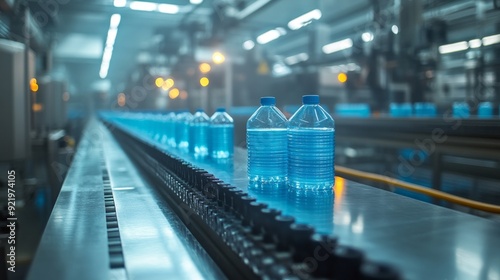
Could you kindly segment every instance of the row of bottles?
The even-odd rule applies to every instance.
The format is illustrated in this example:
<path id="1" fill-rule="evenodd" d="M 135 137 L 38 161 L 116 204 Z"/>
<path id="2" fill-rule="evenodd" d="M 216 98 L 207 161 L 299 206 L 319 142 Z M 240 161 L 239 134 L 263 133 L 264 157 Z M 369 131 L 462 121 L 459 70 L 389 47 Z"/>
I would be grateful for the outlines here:
<path id="1" fill-rule="evenodd" d="M 202 109 L 198 109 L 193 116 L 188 110 L 178 113 L 175 118 L 171 118 L 166 121 L 171 123 L 167 127 L 167 132 L 174 132 L 168 142 L 170 146 L 175 147 L 182 152 L 191 153 L 196 157 L 228 158 L 233 155 L 234 143 L 234 127 L 233 120 L 224 108 L 218 108 L 214 114 L 210 118 Z"/>
<path id="2" fill-rule="evenodd" d="M 328 189 L 334 186 L 334 120 L 319 104 L 319 95 L 304 95 L 303 104 L 288 121 L 275 105 L 275 97 L 261 97 L 261 106 L 250 118 L 247 123 L 248 171 L 249 181 L 272 182 L 288 181 L 289 185 L 297 188 L 318 189 Z"/>
<path id="3" fill-rule="evenodd" d="M 390 106 L 390 112 L 389 112 L 392 117 L 410 117 L 414 116 L 419 117 L 436 117 L 438 114 L 436 104 L 424 102 L 420 102 L 413 105 L 410 103 L 391 103 Z M 467 102 L 454 102 L 451 109 L 450 113 L 452 117 L 457 118 L 467 118 L 471 117 L 471 108 Z M 493 115 L 493 102 L 482 102 L 477 105 L 477 117 L 482 118 L 491 118 Z"/>
<path id="4" fill-rule="evenodd" d="M 190 153 L 197 157 L 228 158 L 233 155 L 234 135 L 234 127 L 233 120 L 224 108 L 218 108 L 214 114 L 210 117 L 201 109 L 197 110 L 193 116 L 187 109 L 176 113 L 172 112 L 165 114 L 128 113 L 120 116 L 113 117 L 118 123 L 139 134 L 147 136 L 154 140 L 170 147 L 175 148 L 184 153 Z"/>

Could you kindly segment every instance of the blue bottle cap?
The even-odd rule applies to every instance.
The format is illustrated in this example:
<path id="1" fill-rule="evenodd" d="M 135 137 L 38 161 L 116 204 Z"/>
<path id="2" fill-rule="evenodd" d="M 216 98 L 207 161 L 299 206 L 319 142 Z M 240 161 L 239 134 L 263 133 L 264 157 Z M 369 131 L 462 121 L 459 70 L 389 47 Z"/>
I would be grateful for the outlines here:
<path id="1" fill-rule="evenodd" d="M 221 107 L 220 107 L 216 109 L 216 112 L 224 112 L 227 110 L 225 108 Z"/>
<path id="2" fill-rule="evenodd" d="M 319 104 L 319 95 L 304 95 L 302 98 L 303 104 Z"/>
<path id="3" fill-rule="evenodd" d="M 268 106 L 275 105 L 276 103 L 275 97 L 271 97 L 267 96 L 269 97 L 261 97 L 260 101 L 262 106 Z"/>

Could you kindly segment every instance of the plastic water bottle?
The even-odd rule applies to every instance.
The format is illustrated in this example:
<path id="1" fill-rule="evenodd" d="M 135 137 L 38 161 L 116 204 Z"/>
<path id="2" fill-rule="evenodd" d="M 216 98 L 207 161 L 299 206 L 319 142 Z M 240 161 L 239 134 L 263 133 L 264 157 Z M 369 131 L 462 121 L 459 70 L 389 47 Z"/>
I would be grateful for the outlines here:
<path id="1" fill-rule="evenodd" d="M 250 181 L 275 182 L 286 181 L 288 169 L 288 146 L 287 133 L 288 123 L 286 118 L 282 113 L 275 105 L 275 97 L 261 97 L 261 106 L 252 115 L 247 122 L 247 135 L 248 165 L 247 173 Z"/>
<path id="2" fill-rule="evenodd" d="M 335 143 L 334 138 L 335 132 L 333 119 L 319 104 L 319 95 L 305 95 L 303 98 L 303 106 L 293 115 L 289 121 L 288 139 L 289 155 L 289 169 L 288 176 L 290 185 L 297 188 L 320 189 L 328 189 L 333 187 L 334 183 L 334 147 Z"/>
<path id="3" fill-rule="evenodd" d="M 470 108 L 467 102 L 454 102 L 453 105 L 453 117 L 458 118 L 469 118 L 470 116 Z"/>
<path id="4" fill-rule="evenodd" d="M 210 134 L 209 148 L 212 158 L 228 158 L 233 155 L 234 147 L 234 127 L 233 120 L 224 108 L 218 108 L 215 112 L 210 119 L 210 129 L 209 136 Z"/>
<path id="5" fill-rule="evenodd" d="M 479 118 L 491 118 L 493 114 L 493 104 L 490 102 L 481 102 L 480 104 L 479 102 L 478 110 L 477 114 Z"/>
<path id="6" fill-rule="evenodd" d="M 186 110 L 187 111 L 182 111 L 181 113 L 177 114 L 176 123 L 176 140 L 177 148 L 183 152 L 188 152 L 189 148 L 189 123 L 192 117 L 191 113 L 190 112 Z"/>
<path id="7" fill-rule="evenodd" d="M 210 119 L 202 109 L 198 109 L 191 120 L 190 125 L 190 151 L 197 157 L 204 157 L 208 156 L 208 136 L 209 131 Z"/>
<path id="8" fill-rule="evenodd" d="M 176 115 L 174 112 L 170 112 L 167 116 L 165 121 L 166 123 L 165 127 L 167 139 L 166 141 L 168 145 L 172 147 L 176 147 Z"/>

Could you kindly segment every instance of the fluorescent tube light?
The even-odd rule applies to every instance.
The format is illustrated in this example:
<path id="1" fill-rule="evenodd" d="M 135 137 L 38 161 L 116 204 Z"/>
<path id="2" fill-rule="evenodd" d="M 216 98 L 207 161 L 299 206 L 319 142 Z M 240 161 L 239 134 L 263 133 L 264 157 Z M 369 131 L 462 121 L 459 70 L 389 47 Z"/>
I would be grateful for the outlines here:
<path id="1" fill-rule="evenodd" d="M 257 42 L 260 44 L 266 44 L 278 38 L 282 35 L 279 30 L 275 29 L 272 29 L 262 34 L 257 37 Z"/>
<path id="2" fill-rule="evenodd" d="M 104 62 L 108 62 L 108 64 L 111 60 L 113 49 L 113 47 L 111 46 L 107 46 L 104 50 L 102 60 Z"/>
<path id="3" fill-rule="evenodd" d="M 115 29 L 119 26 L 121 19 L 121 15 L 119 14 L 114 14 L 111 16 L 110 23 L 110 29 Z"/>
<path id="4" fill-rule="evenodd" d="M 327 54 L 329 54 L 347 49 L 352 47 L 353 45 L 352 39 L 348 38 L 346 39 L 328 44 L 322 47 L 322 51 Z"/>
<path id="5" fill-rule="evenodd" d="M 481 47 L 482 43 L 480 39 L 473 39 L 468 42 L 470 48 L 477 48 Z"/>
<path id="6" fill-rule="evenodd" d="M 133 10 L 144 11 L 153 11 L 157 9 L 158 5 L 157 3 L 148 2 L 136 1 L 132 1 L 129 6 L 129 8 Z"/>
<path id="7" fill-rule="evenodd" d="M 452 53 L 455 52 L 467 50 L 469 47 L 468 43 L 466 41 L 463 41 L 455 43 L 439 46 L 439 53 L 442 54 Z"/>
<path id="8" fill-rule="evenodd" d="M 190 0 L 190 3 L 195 5 L 200 4 L 204 1 L 202 0 Z"/>
<path id="9" fill-rule="evenodd" d="M 319 9 L 315 9 L 292 20 L 288 23 L 288 27 L 292 30 L 297 30 L 309 24 L 314 20 L 318 20 L 321 18 L 322 14 L 320 10 Z"/>
<path id="10" fill-rule="evenodd" d="M 117 35 L 117 29 L 109 29 L 108 31 L 106 43 L 106 46 L 113 46 Z"/>
<path id="11" fill-rule="evenodd" d="M 158 7 L 158 11 L 162 13 L 171 14 L 177 14 L 179 11 L 179 6 L 175 5 L 167 4 L 159 4 Z"/>
<path id="12" fill-rule="evenodd" d="M 484 46 L 488 46 L 494 44 L 500 43 L 500 34 L 495 35 L 489 36 L 483 38 L 482 41 L 482 42 Z"/>
<path id="13" fill-rule="evenodd" d="M 284 60 L 288 65 L 292 65 L 305 61 L 309 59 L 309 57 L 307 53 L 301 53 L 285 58 Z"/>
<path id="14" fill-rule="evenodd" d="M 126 5 L 126 0 L 114 0 L 114 6 L 117 7 L 125 7 Z"/>

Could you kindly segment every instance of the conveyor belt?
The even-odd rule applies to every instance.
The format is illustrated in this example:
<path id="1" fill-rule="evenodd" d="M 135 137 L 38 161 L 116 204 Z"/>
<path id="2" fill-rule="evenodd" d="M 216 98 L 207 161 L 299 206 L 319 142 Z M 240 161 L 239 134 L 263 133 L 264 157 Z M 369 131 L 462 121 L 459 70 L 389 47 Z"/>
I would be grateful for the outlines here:
<path id="1" fill-rule="evenodd" d="M 164 204 L 151 185 L 141 177 L 136 168 L 104 127 L 95 122 L 87 128 L 48 223 L 31 267 L 28 278 L 33 280 L 126 279 L 225 279 L 224 275 L 192 235 L 169 207 Z M 114 204 L 109 204 L 110 200 L 105 198 L 106 184 L 110 187 Z M 115 213 L 115 218 L 108 219 L 111 213 Z"/>
<path id="2" fill-rule="evenodd" d="M 229 251 L 249 253 L 253 258 L 240 255 L 233 256 L 233 269 L 239 265 L 238 258 L 244 259 L 252 271 L 243 272 L 243 277 L 266 275 L 308 278 L 307 268 L 284 260 L 290 257 L 279 246 L 287 248 L 287 243 L 297 244 L 285 237 L 274 244 L 258 241 L 271 251 L 245 250 L 256 244 L 256 239 L 248 238 L 250 233 L 234 234 L 230 239 L 226 232 L 245 230 L 245 224 L 253 225 L 253 221 L 244 221 L 243 226 L 236 222 L 226 223 L 238 218 L 231 213 L 240 213 L 240 217 L 245 217 L 245 208 L 237 209 L 239 204 L 221 203 L 218 194 L 211 192 L 213 186 L 219 188 L 228 183 L 268 204 L 269 208 L 279 209 L 285 214 L 293 215 L 298 223 L 310 224 L 320 232 L 339 238 L 340 244 L 352 246 L 362 250 L 369 259 L 390 264 L 402 271 L 406 279 L 458 279 L 489 278 L 494 279 L 500 275 L 500 227 L 498 223 L 424 203 L 339 178 L 334 192 L 309 195 L 289 191 L 278 186 L 272 189 L 246 185 L 246 152 L 238 149 L 233 162 L 203 162 L 156 145 L 145 137 L 130 134 L 116 127 L 111 128 L 122 146 L 144 171 L 138 174 L 125 156 L 114 161 L 106 160 L 109 170 L 124 167 L 135 175 L 138 183 L 144 186 L 143 192 L 149 192 L 146 177 L 153 178 L 153 184 L 171 205 L 178 205 L 173 208 L 218 264 L 231 265 L 227 258 L 232 255 Z M 54 238 L 68 239 L 68 233 L 75 225 L 64 227 L 56 224 L 58 217 L 64 214 L 64 207 L 86 208 L 82 201 L 65 199 L 75 176 L 83 176 L 73 166 L 43 238 L 30 275 L 45 275 L 35 273 L 62 261 L 64 256 L 91 239 L 82 237 L 79 242 L 69 243 L 69 248 L 50 249 L 55 245 Z M 114 191 L 125 260 L 125 272 L 130 275 L 129 269 L 133 267 L 126 262 L 129 251 L 125 237 L 138 243 L 142 242 L 140 234 L 130 235 L 123 234 L 121 223 L 134 219 L 134 213 L 120 212 L 127 207 L 148 208 L 163 204 L 163 200 L 149 200 L 136 204 L 131 202 L 143 196 L 129 191 L 129 196 L 119 199 L 121 192 Z M 205 222 L 226 215 L 221 225 L 231 225 L 220 232 L 221 237 L 199 233 L 219 226 Z M 108 133 L 102 133 L 105 150 L 115 150 L 123 155 L 123 151 L 116 147 L 114 139 L 110 138 Z M 100 254 L 101 264 L 86 275 L 100 275 L 107 270 L 102 262 L 110 263 Z M 175 174 L 182 174 L 190 165 L 204 169 L 185 175 L 186 181 Z M 111 184 L 114 178 L 123 178 L 123 188 L 131 180 L 117 171 L 116 175 L 110 170 Z M 196 172 L 213 175 L 220 180 L 208 177 L 202 182 L 192 181 L 198 176 Z M 292 255 L 306 259 L 308 255 L 301 255 L 296 245 L 292 245 Z M 77 160 L 82 157 L 91 146 L 84 146 L 79 149 Z M 199 211 L 182 211 L 184 205 L 196 205 Z M 216 254 L 222 252 L 229 241 L 233 242 L 225 257 Z M 149 237 L 150 243 L 156 238 L 156 244 L 166 244 L 159 236 Z M 104 230 L 106 218 L 97 215 L 93 218 L 101 221 Z M 106 249 L 98 246 L 96 253 L 107 255 Z M 75 266 L 75 259 L 67 258 L 68 266 Z M 182 196 L 179 192 L 186 187 L 193 188 Z M 221 247 L 218 251 L 206 244 L 215 244 Z M 271 235 L 276 237 L 282 227 L 278 227 Z M 105 231 L 101 230 L 102 235 L 100 242 L 105 242 Z M 227 275 L 231 275 L 231 269 L 222 267 Z M 68 272 L 53 276 L 72 276 Z M 79 279 L 64 277 L 54 277 L 53 279 Z M 212 267 L 202 262 L 198 267 Z M 248 205 L 240 196 L 241 205 Z M 178 163 L 181 156 L 185 165 Z M 225 208 L 222 212 L 213 206 Z M 238 197 L 233 191 L 230 197 Z M 107 278 L 102 276 L 88 279 Z M 126 204 L 120 208 L 120 201 Z M 172 196 L 171 190 L 178 192 Z M 286 224 L 285 220 L 278 222 Z M 161 267 L 161 262 L 155 265 Z"/>

